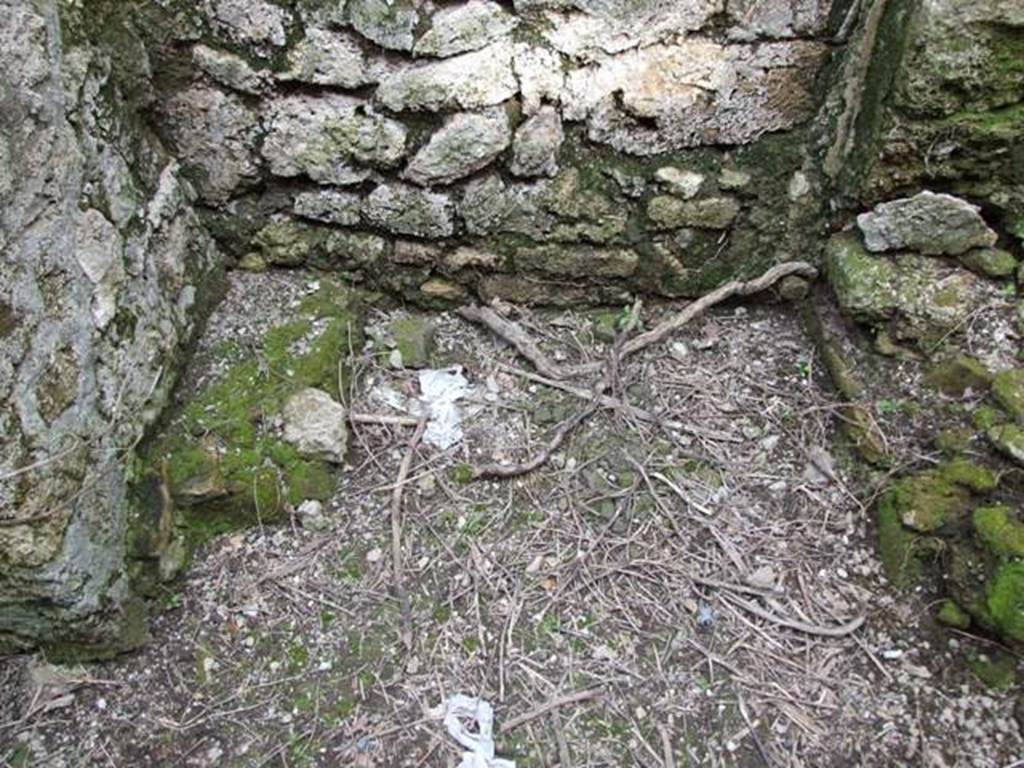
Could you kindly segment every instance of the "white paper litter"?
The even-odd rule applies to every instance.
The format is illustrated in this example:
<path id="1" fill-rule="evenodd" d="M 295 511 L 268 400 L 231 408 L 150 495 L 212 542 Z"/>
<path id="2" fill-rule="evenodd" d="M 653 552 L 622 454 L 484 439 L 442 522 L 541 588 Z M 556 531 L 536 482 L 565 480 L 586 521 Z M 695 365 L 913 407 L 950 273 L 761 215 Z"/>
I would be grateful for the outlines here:
<path id="1" fill-rule="evenodd" d="M 429 419 L 423 438 L 425 442 L 443 450 L 459 442 L 464 437 L 461 425 L 463 415 L 457 403 L 472 393 L 472 389 L 463 374 L 461 365 L 443 369 L 425 369 L 418 373 L 420 397 L 405 397 L 393 388 L 384 384 L 379 384 L 373 388 L 372 395 L 380 402 L 414 416 L 427 415 Z"/>
<path id="2" fill-rule="evenodd" d="M 495 747 L 493 739 L 493 709 L 488 701 L 481 699 L 457 694 L 445 701 L 443 721 L 450 735 L 462 746 L 468 750 L 464 753 L 458 768 L 516 768 L 514 761 L 495 757 Z M 466 723 L 476 723 L 475 732 L 469 730 Z"/>

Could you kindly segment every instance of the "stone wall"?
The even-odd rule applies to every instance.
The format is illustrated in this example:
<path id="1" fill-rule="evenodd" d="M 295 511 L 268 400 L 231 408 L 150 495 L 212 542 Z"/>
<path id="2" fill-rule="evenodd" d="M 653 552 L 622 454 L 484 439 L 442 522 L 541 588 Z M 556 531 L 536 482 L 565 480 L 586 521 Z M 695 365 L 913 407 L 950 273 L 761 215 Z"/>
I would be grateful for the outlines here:
<path id="1" fill-rule="evenodd" d="M 112 652 L 140 643 L 145 633 L 144 612 L 132 593 L 125 571 L 126 484 L 135 445 L 160 412 L 181 363 L 180 352 L 193 331 L 198 310 L 213 292 L 219 257 L 190 205 L 194 194 L 179 172 L 179 165 L 137 119 L 135 104 L 146 77 L 145 51 L 104 3 L 75 4 L 44 0 L 0 0 L 0 258 L 0 652 L 45 643 L 55 649 L 74 647 L 92 654 Z"/>
<path id="2" fill-rule="evenodd" d="M 791 203 L 817 205 L 804 172 L 807 125 L 820 106 L 821 78 L 851 3 L 826 0 L 533 0 L 433 3 L 420 0 L 206 0 L 200 3 L 141 2 L 145 30 L 158 31 L 156 77 L 160 94 L 153 120 L 199 187 L 213 233 L 243 267 L 305 263 L 348 272 L 422 302 L 462 302 L 469 294 L 545 303 L 619 300 L 626 289 L 694 296 L 723 280 L 803 252 L 809 223 L 792 214 Z"/>

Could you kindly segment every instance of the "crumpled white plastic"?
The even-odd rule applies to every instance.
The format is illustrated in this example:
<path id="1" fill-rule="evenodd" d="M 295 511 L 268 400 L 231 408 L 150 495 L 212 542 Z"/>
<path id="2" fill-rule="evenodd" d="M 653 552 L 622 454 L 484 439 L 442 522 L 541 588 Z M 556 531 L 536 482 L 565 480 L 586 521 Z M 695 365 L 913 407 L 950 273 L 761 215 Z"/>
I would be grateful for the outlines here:
<path id="1" fill-rule="evenodd" d="M 459 365 L 449 369 L 429 369 L 420 371 L 419 380 L 421 395 L 420 400 L 426 408 L 429 419 L 424 435 L 425 441 L 443 450 L 448 448 L 462 439 L 461 414 L 456 402 L 469 394 L 469 386 Z"/>
<path id="2" fill-rule="evenodd" d="M 516 768 L 514 761 L 495 757 L 495 745 L 492 737 L 493 729 L 493 709 L 488 701 L 456 693 L 444 703 L 443 722 L 449 733 L 457 742 L 468 750 L 464 753 L 458 768 Z M 475 721 L 478 732 L 472 732 L 466 728 L 465 721 Z"/>
<path id="3" fill-rule="evenodd" d="M 457 402 L 471 394 L 472 389 L 463 374 L 461 365 L 444 369 L 425 369 L 418 373 L 420 393 L 420 398 L 407 398 L 387 385 L 381 384 L 375 387 L 372 394 L 381 402 L 415 416 L 425 415 L 429 418 L 423 439 L 427 443 L 444 450 L 462 440 L 462 413 Z"/>

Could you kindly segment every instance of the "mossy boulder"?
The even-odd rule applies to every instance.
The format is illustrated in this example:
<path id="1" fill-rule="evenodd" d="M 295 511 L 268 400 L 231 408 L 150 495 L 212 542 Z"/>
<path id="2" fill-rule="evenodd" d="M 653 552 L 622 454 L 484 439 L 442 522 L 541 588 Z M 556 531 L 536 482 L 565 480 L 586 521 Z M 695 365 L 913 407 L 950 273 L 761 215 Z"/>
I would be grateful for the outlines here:
<path id="1" fill-rule="evenodd" d="M 972 249 L 961 256 L 960 261 L 965 267 L 982 276 L 993 278 L 1003 278 L 1012 277 L 1018 266 L 1016 258 L 1009 252 L 1001 249 L 991 248 Z"/>
<path id="2" fill-rule="evenodd" d="M 1024 421 L 1024 368 L 1015 368 L 1005 370 L 996 375 L 992 384 L 992 395 L 1003 409 L 1019 422 Z"/>
<path id="3" fill-rule="evenodd" d="M 930 369 L 926 375 L 925 380 L 926 384 L 952 397 L 961 397 L 969 390 L 976 392 L 986 392 L 993 379 L 992 373 L 978 359 L 965 355 L 959 355 L 950 359 L 939 362 Z"/>
<path id="4" fill-rule="evenodd" d="M 972 523 L 975 534 L 982 545 L 996 555 L 1004 557 L 1024 557 L 1024 524 L 1014 517 L 1009 507 L 1002 505 L 994 505 L 975 509 L 972 515 Z"/>
<path id="5" fill-rule="evenodd" d="M 995 490 L 998 485 L 998 476 L 990 469 L 963 458 L 959 458 L 942 465 L 939 469 L 940 476 L 947 481 L 974 492 L 983 494 Z"/>
<path id="6" fill-rule="evenodd" d="M 882 506 L 892 510 L 902 525 L 922 533 L 928 533 L 938 530 L 950 520 L 966 512 L 969 505 L 970 491 L 948 478 L 941 470 L 930 470 L 898 480 L 883 497 Z"/>
<path id="7" fill-rule="evenodd" d="M 224 349 L 234 361 L 185 404 L 144 456 L 152 473 L 159 477 L 174 508 L 176 525 L 194 542 L 215 533 L 258 522 L 272 522 L 306 499 L 327 499 L 336 487 L 337 476 L 329 461 L 306 453 L 284 439 L 281 416 L 285 403 L 297 393 L 314 387 L 341 401 L 349 376 L 345 361 L 350 349 L 362 348 L 362 313 L 358 294 L 325 280 L 317 292 L 303 300 L 294 319 L 267 332 L 257 350 Z M 143 510 L 138 511 L 140 521 L 146 518 Z"/>
<path id="8" fill-rule="evenodd" d="M 985 604 L 993 626 L 1002 636 L 1017 643 L 1024 643 L 1024 561 L 1001 563 L 987 587 Z"/>
<path id="9" fill-rule="evenodd" d="M 892 339 L 923 342 L 936 341 L 960 327 L 969 315 L 975 303 L 972 299 L 977 278 L 967 271 L 948 267 L 940 260 L 911 253 L 870 254 L 852 233 L 831 237 L 826 246 L 825 261 L 828 278 L 843 313 L 858 321 L 888 331 Z"/>
<path id="10" fill-rule="evenodd" d="M 990 428 L 987 433 L 989 439 L 999 451 L 1020 465 L 1024 465 L 1024 429 L 1014 424 L 1002 424 Z"/>
<path id="11" fill-rule="evenodd" d="M 991 470 L 961 458 L 922 472 L 899 479 L 882 495 L 875 513 L 880 557 L 887 576 L 893 584 L 900 588 L 906 587 L 922 574 L 925 559 L 945 549 L 956 551 L 964 548 L 954 537 L 949 545 L 945 544 L 967 518 L 973 494 L 986 494 L 996 489 L 999 479 Z M 978 583 L 976 578 L 964 578 L 961 603 L 966 604 L 970 595 L 968 587 Z M 968 553 L 961 553 L 960 565 L 979 559 Z"/>

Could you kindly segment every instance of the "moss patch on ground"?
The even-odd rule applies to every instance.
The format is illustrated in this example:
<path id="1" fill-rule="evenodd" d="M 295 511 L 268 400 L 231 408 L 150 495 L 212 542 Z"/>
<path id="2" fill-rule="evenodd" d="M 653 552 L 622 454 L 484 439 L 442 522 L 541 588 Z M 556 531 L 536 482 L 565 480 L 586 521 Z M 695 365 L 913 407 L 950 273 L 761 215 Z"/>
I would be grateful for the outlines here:
<path id="1" fill-rule="evenodd" d="M 192 542 L 245 525 L 272 522 L 305 499 L 328 499 L 336 485 L 335 469 L 322 460 L 305 457 L 280 437 L 274 423 L 287 397 L 304 388 L 317 387 L 340 399 L 347 386 L 349 374 L 344 363 L 350 351 L 363 348 L 361 303 L 358 294 L 343 286 L 324 280 L 317 292 L 303 299 L 294 320 L 267 331 L 258 349 L 245 353 L 186 404 L 147 455 L 147 464 L 163 477 L 176 510 L 178 524 Z"/>

